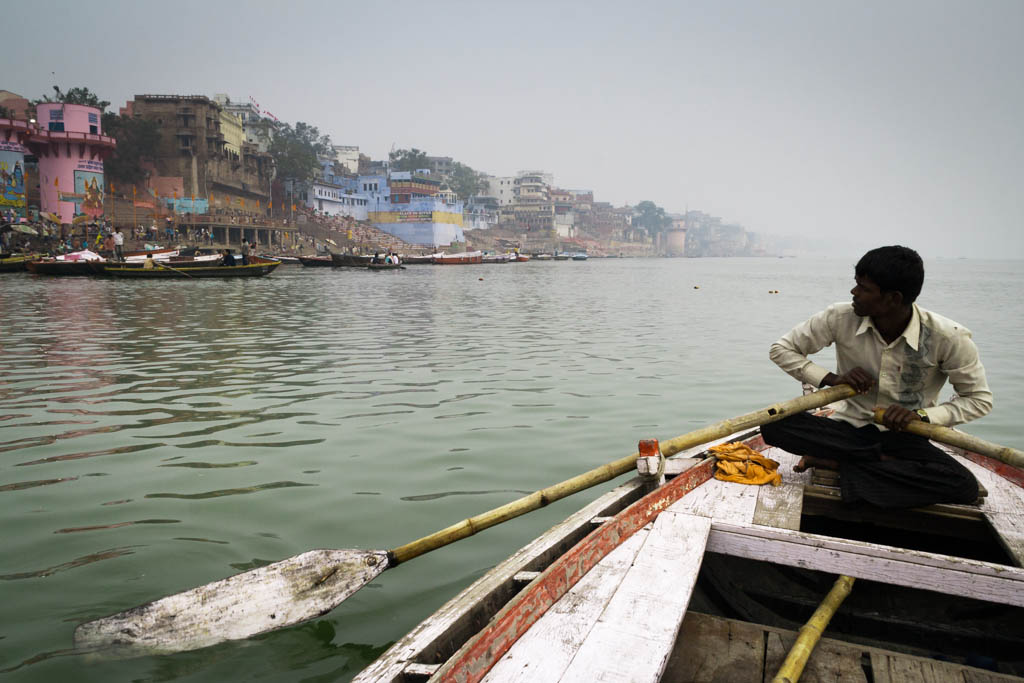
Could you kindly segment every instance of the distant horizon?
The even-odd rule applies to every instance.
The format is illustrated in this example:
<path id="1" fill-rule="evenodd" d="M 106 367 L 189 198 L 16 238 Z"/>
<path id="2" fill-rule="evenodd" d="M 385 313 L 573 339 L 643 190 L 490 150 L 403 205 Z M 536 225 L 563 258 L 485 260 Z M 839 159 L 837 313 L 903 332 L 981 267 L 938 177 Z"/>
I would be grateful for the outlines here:
<path id="1" fill-rule="evenodd" d="M 115 0 L 96 6 L 50 1 L 4 8 L 10 26 L 32 26 L 41 14 L 50 17 L 44 39 L 29 31 L 11 32 L 6 48 L 19 57 L 0 86 L 32 100 L 60 88 L 88 87 L 116 111 L 137 94 L 224 94 L 243 103 L 251 97 L 283 122 L 313 124 L 336 144 L 356 146 L 373 159 L 385 159 L 392 147 L 421 149 L 499 177 L 534 168 L 553 174 L 557 187 L 592 189 L 596 200 L 622 206 L 649 200 L 673 214 L 694 208 L 755 233 L 840 243 L 931 243 L 945 257 L 1024 258 L 1024 131 L 1019 123 L 1024 87 L 1015 66 L 1024 63 L 1024 2 L 1003 0 L 970 5 L 952 0 L 809 4 L 797 0 L 621 4 L 598 0 L 584 7 L 526 1 L 510 6 L 471 5 L 441 0 L 424 13 L 417 3 L 400 1 L 386 6 L 338 5 L 320 0 L 298 0 L 284 14 L 276 4 L 255 0 L 241 14 L 231 7 L 186 0 L 175 6 L 175 17 L 203 17 L 171 41 L 153 39 L 144 28 L 165 20 L 165 7 Z"/>

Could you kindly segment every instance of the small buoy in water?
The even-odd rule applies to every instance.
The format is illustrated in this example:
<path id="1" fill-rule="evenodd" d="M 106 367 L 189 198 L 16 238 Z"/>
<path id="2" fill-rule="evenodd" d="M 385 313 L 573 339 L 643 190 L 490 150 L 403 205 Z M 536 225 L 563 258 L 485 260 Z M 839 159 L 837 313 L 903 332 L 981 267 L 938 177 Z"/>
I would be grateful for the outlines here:
<path id="1" fill-rule="evenodd" d="M 699 289 L 700 287 L 697 285 L 696 284 L 693 288 L 695 289 Z"/>
<path id="2" fill-rule="evenodd" d="M 478 277 L 479 281 L 483 281 L 485 279 L 481 277 L 479 279 Z"/>

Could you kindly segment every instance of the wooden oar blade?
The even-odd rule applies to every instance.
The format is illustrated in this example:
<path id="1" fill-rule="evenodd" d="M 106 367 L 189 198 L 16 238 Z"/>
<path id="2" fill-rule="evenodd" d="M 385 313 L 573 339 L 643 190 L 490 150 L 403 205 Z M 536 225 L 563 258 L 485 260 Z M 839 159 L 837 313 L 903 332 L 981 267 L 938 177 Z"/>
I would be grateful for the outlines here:
<path id="1" fill-rule="evenodd" d="M 78 625 L 74 635 L 76 649 L 109 650 L 112 656 L 125 656 L 176 652 L 207 647 L 224 641 L 242 639 L 311 619 L 328 612 L 388 568 L 387 551 L 345 549 L 341 550 L 314 550 L 106 617 Z"/>

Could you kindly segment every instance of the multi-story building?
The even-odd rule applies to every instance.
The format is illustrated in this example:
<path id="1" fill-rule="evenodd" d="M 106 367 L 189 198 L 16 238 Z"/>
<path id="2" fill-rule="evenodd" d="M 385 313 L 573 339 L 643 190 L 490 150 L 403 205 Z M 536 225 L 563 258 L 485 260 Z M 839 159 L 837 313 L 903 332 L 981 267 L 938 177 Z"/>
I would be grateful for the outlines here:
<path id="1" fill-rule="evenodd" d="M 61 223 L 71 223 L 75 215 L 101 216 L 104 212 L 105 181 L 103 159 L 114 150 L 117 141 L 101 133 L 101 112 L 97 107 L 58 103 L 37 104 L 37 124 L 31 126 L 23 144 L 37 157 L 40 186 L 41 209 L 60 218 Z"/>
<path id="2" fill-rule="evenodd" d="M 427 156 L 428 168 L 432 175 L 447 178 L 452 172 L 454 161 L 451 157 L 433 156 Z"/>
<path id="3" fill-rule="evenodd" d="M 463 203 L 455 198 L 454 193 L 442 191 L 440 181 L 418 173 L 410 172 L 393 172 L 390 177 L 381 175 L 359 176 L 357 182 L 361 192 L 371 198 L 369 220 L 379 229 L 398 237 L 407 243 L 432 247 L 449 246 L 454 243 L 465 241 L 463 229 Z"/>
<path id="4" fill-rule="evenodd" d="M 232 101 L 228 95 L 221 93 L 215 95 L 214 99 L 222 108 L 225 112 L 236 115 L 241 119 L 242 123 L 245 141 L 255 146 L 260 153 L 267 153 L 273 137 L 274 130 L 272 122 L 262 114 L 257 106 L 251 102 Z"/>
<path id="5" fill-rule="evenodd" d="M 539 171 L 521 171 L 514 180 L 515 202 L 513 208 L 514 220 L 517 227 L 530 232 L 538 232 L 542 234 L 555 234 L 555 213 L 554 204 L 551 199 L 550 187 L 552 176 Z"/>
<path id="6" fill-rule="evenodd" d="M 204 96 L 156 95 L 137 95 L 122 111 L 130 115 L 156 121 L 161 134 L 155 165 L 158 176 L 180 178 L 184 194 L 199 198 L 214 197 L 213 207 L 255 207 L 266 204 L 270 198 L 270 184 L 274 174 L 274 163 L 269 154 L 260 151 L 257 144 L 243 142 L 238 158 L 229 153 L 221 126 L 222 105 Z"/>
<path id="7" fill-rule="evenodd" d="M 226 152 L 235 158 L 240 160 L 242 152 L 243 145 L 246 141 L 246 137 L 241 117 L 239 115 L 222 108 L 220 115 L 220 128 L 224 138 L 224 147 Z"/>
<path id="8" fill-rule="evenodd" d="M 487 185 L 484 196 L 496 198 L 498 206 L 510 206 L 515 203 L 515 177 L 504 177 L 486 176 Z"/>

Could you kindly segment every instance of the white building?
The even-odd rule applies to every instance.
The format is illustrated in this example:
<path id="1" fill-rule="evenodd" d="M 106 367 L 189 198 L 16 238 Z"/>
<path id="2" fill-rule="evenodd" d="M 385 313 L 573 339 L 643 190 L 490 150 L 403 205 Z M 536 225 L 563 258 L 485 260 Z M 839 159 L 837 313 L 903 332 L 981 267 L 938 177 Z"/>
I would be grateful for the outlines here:
<path id="1" fill-rule="evenodd" d="M 504 177 L 486 176 L 487 184 L 486 192 L 481 194 L 497 199 L 499 207 L 512 205 L 515 201 L 515 177 Z"/>
<path id="2" fill-rule="evenodd" d="M 359 170 L 359 146 L 333 145 L 334 156 L 334 160 L 344 166 L 347 171 L 352 174 L 358 174 Z"/>
<path id="3" fill-rule="evenodd" d="M 301 190 L 299 198 L 306 207 L 331 216 L 341 215 L 350 216 L 358 220 L 368 220 L 369 200 L 366 196 L 353 194 L 342 186 L 318 179 L 310 182 L 307 189 Z"/>

